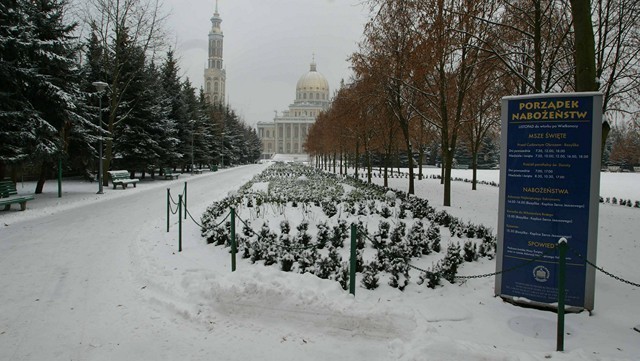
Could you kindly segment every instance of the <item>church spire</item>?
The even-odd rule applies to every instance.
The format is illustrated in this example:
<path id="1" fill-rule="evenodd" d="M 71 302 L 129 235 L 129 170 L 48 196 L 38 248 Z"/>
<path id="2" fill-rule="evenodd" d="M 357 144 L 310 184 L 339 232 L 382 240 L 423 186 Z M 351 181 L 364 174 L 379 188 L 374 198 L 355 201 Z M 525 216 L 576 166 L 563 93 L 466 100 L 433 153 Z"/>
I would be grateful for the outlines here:
<path id="1" fill-rule="evenodd" d="M 221 26 L 222 19 L 219 13 L 218 0 L 215 1 L 215 11 L 210 20 L 212 25 L 208 38 L 208 61 L 205 70 L 205 93 L 208 98 L 210 103 L 217 103 L 224 104 L 225 97 L 226 72 L 224 68 L 223 59 L 224 35 Z"/>
<path id="2" fill-rule="evenodd" d="M 315 53 L 313 53 L 312 56 L 312 61 L 310 65 L 310 71 L 314 72 L 318 70 L 316 70 Z"/>

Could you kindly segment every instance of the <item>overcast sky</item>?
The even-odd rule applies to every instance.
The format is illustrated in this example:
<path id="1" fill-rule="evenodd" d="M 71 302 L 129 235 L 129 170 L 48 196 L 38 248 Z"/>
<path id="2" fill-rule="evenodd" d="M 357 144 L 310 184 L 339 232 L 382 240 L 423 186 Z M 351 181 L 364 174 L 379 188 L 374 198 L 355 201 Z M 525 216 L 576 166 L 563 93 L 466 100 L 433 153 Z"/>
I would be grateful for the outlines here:
<path id="1" fill-rule="evenodd" d="M 358 0 L 219 0 L 218 8 L 222 21 L 221 25 L 224 35 L 224 63 L 227 73 L 226 92 L 231 106 L 248 124 L 253 125 L 259 121 L 272 121 L 276 109 L 279 113 L 294 101 L 297 79 L 308 71 L 314 52 L 318 71 L 328 79 L 331 95 L 339 85 L 341 78 L 347 81 L 350 75 L 348 58 L 357 48 L 357 43 L 361 38 L 367 13 Z M 202 87 L 204 70 L 207 59 L 207 41 L 216 0 L 164 0 L 165 11 L 170 12 L 169 29 L 175 38 L 176 52 L 183 76 L 188 76 L 196 88 Z"/>

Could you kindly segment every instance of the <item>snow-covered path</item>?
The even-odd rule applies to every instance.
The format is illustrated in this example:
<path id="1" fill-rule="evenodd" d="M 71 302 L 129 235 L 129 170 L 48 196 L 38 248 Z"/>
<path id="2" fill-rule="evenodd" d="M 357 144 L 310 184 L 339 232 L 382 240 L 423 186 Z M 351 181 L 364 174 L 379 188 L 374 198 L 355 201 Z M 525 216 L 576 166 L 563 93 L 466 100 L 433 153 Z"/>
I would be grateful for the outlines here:
<path id="1" fill-rule="evenodd" d="M 343 291 L 337 282 L 322 280 L 309 274 L 288 273 L 239 259 L 237 272 L 231 273 L 227 249 L 206 244 L 197 225 L 188 220 L 184 224 L 183 253 L 177 253 L 177 215 L 171 217 L 171 232 L 166 232 L 166 187 L 176 199 L 187 180 L 189 211 L 198 220 L 205 208 L 247 182 L 267 165 L 252 165 L 195 175 L 182 174 L 178 181 L 142 180 L 136 189 L 105 189 L 105 195 L 95 195 L 96 184 L 70 181 L 64 185 L 64 198 L 56 199 L 54 182 L 24 211 L 0 212 L 0 360 L 332 360 L 458 360 L 571 361 L 636 360 L 639 353 L 638 333 L 631 329 L 637 324 L 638 289 L 621 283 L 601 274 L 597 274 L 597 309 L 592 317 L 585 313 L 567 315 L 565 353 L 555 352 L 555 314 L 512 306 L 493 296 L 493 278 L 475 279 L 431 290 L 412 282 L 403 293 L 385 284 L 372 292 L 358 285 L 355 298 Z M 636 261 L 639 249 L 637 209 L 603 204 L 601 210 L 598 263 L 614 273 L 636 280 L 640 268 Z M 454 204 L 446 209 L 461 219 L 496 226 L 497 188 L 485 186 L 470 192 L 468 183 L 454 182 Z M 416 192 L 437 206 L 443 195 L 436 179 L 418 182 Z M 493 261 L 485 259 L 464 265 L 462 271 L 465 275 L 490 273 L 496 268 Z M 392 180 L 392 187 L 406 188 L 406 179 Z M 19 190 L 26 194 L 32 185 L 28 184 Z M 615 189 L 636 188 L 636 183 Z"/>
<path id="2" fill-rule="evenodd" d="M 149 308 L 141 295 L 144 286 L 135 274 L 135 263 L 139 261 L 132 258 L 132 247 L 142 230 L 157 229 L 166 216 L 166 193 L 164 185 L 172 185 L 172 194 L 182 192 L 182 180 L 147 187 L 142 183 L 137 189 L 117 190 L 108 192 L 129 192 L 129 194 L 66 210 L 42 217 L 14 223 L 2 229 L 0 247 L 0 310 L 0 360 L 17 360 L 92 359 L 91 354 L 109 355 L 109 359 L 127 359 L 143 350 L 148 359 L 164 359 L 168 354 L 167 349 L 180 349 L 186 335 L 173 325 L 163 321 L 156 311 Z M 242 175 L 256 173 L 237 167 L 189 180 L 189 190 L 198 195 L 190 198 L 192 208 L 207 206 L 216 197 L 224 196 L 232 185 L 238 186 L 247 180 Z"/>

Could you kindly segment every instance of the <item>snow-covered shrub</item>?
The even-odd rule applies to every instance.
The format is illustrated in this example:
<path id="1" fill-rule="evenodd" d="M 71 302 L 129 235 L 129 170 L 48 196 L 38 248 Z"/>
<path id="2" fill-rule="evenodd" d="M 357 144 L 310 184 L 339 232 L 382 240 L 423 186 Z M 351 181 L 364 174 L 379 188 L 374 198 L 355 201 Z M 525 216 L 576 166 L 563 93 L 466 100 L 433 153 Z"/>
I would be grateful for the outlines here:
<path id="1" fill-rule="evenodd" d="M 476 261 L 478 257 L 476 244 L 473 241 L 469 240 L 464 243 L 463 251 L 464 255 L 463 258 L 465 262 L 471 262 Z"/>
<path id="2" fill-rule="evenodd" d="M 319 255 L 316 249 L 312 247 L 299 251 L 299 255 L 297 260 L 298 264 L 298 272 L 303 273 L 308 272 L 315 273 L 315 266 L 319 258 Z"/>
<path id="3" fill-rule="evenodd" d="M 381 221 L 378 226 L 378 232 L 373 235 L 372 244 L 374 248 L 379 250 L 385 248 L 389 237 L 389 233 L 390 225 L 387 221 Z"/>
<path id="4" fill-rule="evenodd" d="M 314 273 L 317 277 L 324 279 L 328 279 L 334 273 L 334 269 L 332 260 L 328 257 L 320 257 L 316 262 Z"/>
<path id="5" fill-rule="evenodd" d="M 429 227 L 427 231 L 427 236 L 430 242 L 430 246 L 431 250 L 437 253 L 439 253 L 441 249 L 440 243 L 441 239 L 440 233 L 440 229 L 437 224 L 433 223 L 429 226 Z"/>
<path id="6" fill-rule="evenodd" d="M 307 221 L 302 221 L 296 228 L 298 232 L 295 237 L 295 243 L 300 246 L 308 246 L 310 243 L 312 239 L 311 234 L 310 236 L 307 232 L 308 228 L 309 225 Z"/>
<path id="7" fill-rule="evenodd" d="M 330 201 L 324 201 L 326 202 L 322 202 L 322 209 L 326 216 L 329 218 L 333 217 L 337 212 L 337 208 L 334 202 Z"/>
<path id="8" fill-rule="evenodd" d="M 257 237 L 251 244 L 251 248 L 250 252 L 251 254 L 250 258 L 253 264 L 254 263 L 260 260 L 263 260 L 266 254 L 268 245 L 276 242 L 277 236 L 275 233 L 271 232 L 269 228 L 268 223 L 264 222 Z"/>
<path id="9" fill-rule="evenodd" d="M 343 262 L 337 271 L 336 277 L 335 277 L 337 282 L 338 281 L 344 291 L 348 290 L 350 276 L 349 273 L 349 267 L 347 263 Z"/>
<path id="10" fill-rule="evenodd" d="M 400 203 L 399 208 L 398 217 L 399 219 L 403 219 L 407 217 L 406 208 L 405 203 Z"/>
<path id="11" fill-rule="evenodd" d="M 323 249 L 330 241 L 330 231 L 329 227 L 326 222 L 322 222 L 317 225 L 317 248 L 319 249 Z"/>
<path id="12" fill-rule="evenodd" d="M 356 272 L 363 272 L 364 268 L 364 262 L 363 258 L 364 250 L 357 250 L 356 253 Z"/>
<path id="13" fill-rule="evenodd" d="M 442 226 L 449 227 L 450 222 L 452 217 L 445 211 L 443 210 L 435 213 L 434 217 L 434 221 L 438 223 L 438 224 Z"/>
<path id="14" fill-rule="evenodd" d="M 426 286 L 433 289 L 439 285 L 440 285 L 440 281 L 442 277 L 441 263 L 437 261 L 437 263 L 420 274 L 419 277 L 418 285 L 421 285 L 426 282 Z"/>
<path id="15" fill-rule="evenodd" d="M 344 219 L 339 219 L 337 225 L 333 227 L 333 231 L 331 237 L 331 243 L 333 247 L 344 247 L 344 240 L 348 238 L 348 233 L 347 224 Z"/>
<path id="16" fill-rule="evenodd" d="M 392 215 L 392 213 L 389 207 L 385 204 L 384 203 L 381 207 L 380 215 L 384 218 L 386 219 L 391 217 Z"/>
<path id="17" fill-rule="evenodd" d="M 346 201 L 342 203 L 342 208 L 344 213 L 346 214 L 350 214 L 352 215 L 356 213 L 356 209 L 354 203 L 351 201 Z"/>
<path id="18" fill-rule="evenodd" d="M 210 229 L 207 233 L 208 235 L 206 239 L 207 243 L 217 245 L 223 245 L 227 243 L 229 238 L 226 228 L 221 225 Z"/>
<path id="19" fill-rule="evenodd" d="M 368 231 L 362 221 L 358 221 L 356 225 L 356 246 L 358 250 L 361 250 L 365 248 L 366 244 L 366 240 L 368 235 Z"/>
<path id="20" fill-rule="evenodd" d="M 397 288 L 402 291 L 408 285 L 410 276 L 409 275 L 409 265 L 404 260 L 400 258 L 396 258 L 389 261 L 388 272 L 391 273 L 390 279 L 388 284 L 392 287 Z"/>
<path id="21" fill-rule="evenodd" d="M 460 253 L 460 247 L 459 243 L 455 242 L 451 242 L 447 248 L 446 254 L 442 262 L 442 277 L 451 283 L 454 283 L 455 277 L 457 274 L 458 266 L 464 261 Z"/>
<path id="22" fill-rule="evenodd" d="M 290 230 L 290 225 L 288 221 L 289 220 L 284 220 L 280 222 L 280 227 L 282 235 L 283 234 L 289 234 Z"/>
<path id="23" fill-rule="evenodd" d="M 465 236 L 468 238 L 475 238 L 476 236 L 476 226 L 470 223 L 470 222 L 466 225 Z"/>
<path id="24" fill-rule="evenodd" d="M 375 260 L 364 266 L 364 269 L 362 273 L 362 278 L 361 282 L 364 287 L 370 290 L 376 289 L 379 285 L 379 279 L 378 275 L 379 271 L 379 266 Z"/>
<path id="25" fill-rule="evenodd" d="M 294 255 L 290 252 L 286 250 L 283 250 L 282 254 L 280 256 L 280 260 L 281 270 L 286 272 L 290 272 L 292 269 L 295 259 Z"/>
<path id="26" fill-rule="evenodd" d="M 360 202 L 362 203 L 358 203 L 357 211 L 357 215 L 361 216 L 365 216 L 368 215 L 368 212 L 364 202 Z"/>
<path id="27" fill-rule="evenodd" d="M 426 232 L 424 228 L 424 224 L 419 220 L 414 222 L 407 235 L 407 238 L 411 248 L 411 253 L 413 257 L 419 257 L 423 255 L 427 255 L 431 253 L 429 242 Z"/>

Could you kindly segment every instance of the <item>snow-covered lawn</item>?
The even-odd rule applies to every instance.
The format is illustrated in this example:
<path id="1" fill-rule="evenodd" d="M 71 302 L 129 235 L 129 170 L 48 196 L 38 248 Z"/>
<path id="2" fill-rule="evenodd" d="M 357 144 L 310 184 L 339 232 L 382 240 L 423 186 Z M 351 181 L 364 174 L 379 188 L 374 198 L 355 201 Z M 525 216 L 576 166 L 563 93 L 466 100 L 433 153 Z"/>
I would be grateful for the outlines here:
<path id="1" fill-rule="evenodd" d="M 411 282 L 403 292 L 388 286 L 383 278 L 379 289 L 368 291 L 358 283 L 355 298 L 342 290 L 337 282 L 303 274 L 281 272 L 277 266 L 267 267 L 238 258 L 238 270 L 232 274 L 228 249 L 207 244 L 200 234 L 200 228 L 188 218 L 183 225 L 183 252 L 177 253 L 178 216 L 171 216 L 171 231 L 166 233 L 166 188 L 175 199 L 188 181 L 188 208 L 196 221 L 210 204 L 240 187 L 268 165 L 251 165 L 192 176 L 185 174 L 172 181 L 142 180 L 136 188 L 120 189 L 105 188 L 105 195 L 96 195 L 97 184 L 68 180 L 63 185 L 64 196 L 58 199 L 55 181 L 48 181 L 45 192 L 27 205 L 27 211 L 0 212 L 0 360 L 423 360 L 640 360 L 640 334 L 632 329 L 639 324 L 640 290 L 597 272 L 595 312 L 566 315 L 565 353 L 555 352 L 555 313 L 512 306 L 493 296 L 494 278 L 481 278 L 433 289 Z M 600 204 L 598 264 L 610 272 L 640 283 L 640 209 Z M 453 182 L 452 207 L 442 207 L 442 188 L 436 179 L 416 181 L 416 194 L 463 220 L 496 228 L 499 188 L 483 185 L 473 192 L 469 183 Z M 601 196 L 640 199 L 640 174 L 603 173 Z M 467 275 L 493 272 L 496 263 L 483 258 L 479 262 L 465 263 L 458 273 Z M 480 171 L 480 180 L 497 181 L 497 171 Z M 390 186 L 406 190 L 407 179 L 392 179 Z M 19 193 L 30 193 L 34 184 L 18 184 Z M 455 170 L 455 177 L 470 178 L 470 171 Z"/>

